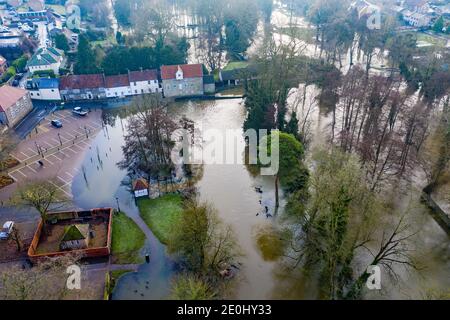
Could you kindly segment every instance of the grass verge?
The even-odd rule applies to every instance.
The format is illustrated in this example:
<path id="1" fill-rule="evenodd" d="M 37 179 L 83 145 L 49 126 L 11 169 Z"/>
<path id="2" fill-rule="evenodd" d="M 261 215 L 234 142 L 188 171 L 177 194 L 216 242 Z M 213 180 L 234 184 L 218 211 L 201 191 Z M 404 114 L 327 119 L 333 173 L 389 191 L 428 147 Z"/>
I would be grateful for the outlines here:
<path id="1" fill-rule="evenodd" d="M 137 264 L 143 262 L 143 258 L 139 256 L 139 250 L 143 247 L 145 240 L 145 235 L 135 222 L 124 213 L 120 212 L 114 216 L 113 220 L 112 243 L 112 255 L 113 263 L 120 264 Z"/>

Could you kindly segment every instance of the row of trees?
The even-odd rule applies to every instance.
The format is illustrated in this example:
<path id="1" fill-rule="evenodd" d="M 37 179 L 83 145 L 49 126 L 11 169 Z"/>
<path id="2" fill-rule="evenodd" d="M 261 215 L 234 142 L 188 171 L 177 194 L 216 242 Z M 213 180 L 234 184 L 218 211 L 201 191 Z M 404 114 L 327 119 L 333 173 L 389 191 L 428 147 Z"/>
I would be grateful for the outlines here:
<path id="1" fill-rule="evenodd" d="M 134 71 L 142 69 L 153 69 L 158 68 L 163 65 L 180 64 L 186 63 L 187 59 L 187 53 L 189 46 L 185 38 L 174 39 L 175 42 L 165 44 L 161 41 L 157 41 L 154 46 L 137 46 L 129 47 L 115 46 L 109 49 L 105 52 L 103 48 L 99 46 L 93 48 L 86 35 L 81 34 L 79 38 L 78 51 L 74 68 L 74 74 L 91 74 L 103 72 L 107 75 L 124 74 L 129 70 Z M 67 45 L 62 44 L 63 48 Z"/>

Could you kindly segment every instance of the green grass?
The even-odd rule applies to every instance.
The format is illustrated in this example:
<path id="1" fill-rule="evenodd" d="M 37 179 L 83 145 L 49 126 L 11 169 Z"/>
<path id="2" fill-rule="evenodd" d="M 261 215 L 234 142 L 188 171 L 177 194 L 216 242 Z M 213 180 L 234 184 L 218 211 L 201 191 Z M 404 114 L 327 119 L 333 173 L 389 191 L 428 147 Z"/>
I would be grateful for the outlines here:
<path id="1" fill-rule="evenodd" d="M 135 222 L 125 214 L 121 212 L 121 213 L 114 215 L 113 221 L 112 240 L 112 250 L 113 262 L 119 264 L 137 264 L 143 262 L 143 258 L 139 256 L 139 250 L 143 247 L 145 240 L 145 235 Z"/>
<path id="2" fill-rule="evenodd" d="M 232 70 L 245 68 L 247 67 L 249 63 L 246 61 L 231 61 L 233 62 L 229 62 L 225 68 L 222 70 L 226 71 L 230 71 Z"/>
<path id="3" fill-rule="evenodd" d="M 417 32 L 419 33 L 416 33 L 418 42 L 423 42 L 428 43 L 434 46 L 441 47 L 445 47 L 446 43 L 446 41 L 440 38 L 427 34 L 421 32 Z"/>
<path id="4" fill-rule="evenodd" d="M 156 236 L 162 243 L 167 244 L 170 238 L 173 228 L 177 223 L 182 213 L 182 197 L 179 195 L 166 195 L 157 199 L 139 199 L 138 204 L 141 216 L 146 223 Z"/>

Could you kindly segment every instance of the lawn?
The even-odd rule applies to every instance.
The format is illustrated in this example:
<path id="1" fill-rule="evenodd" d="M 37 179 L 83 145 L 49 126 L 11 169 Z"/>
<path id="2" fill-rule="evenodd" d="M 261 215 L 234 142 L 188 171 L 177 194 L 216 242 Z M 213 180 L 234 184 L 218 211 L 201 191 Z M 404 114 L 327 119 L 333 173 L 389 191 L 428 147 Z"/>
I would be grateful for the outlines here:
<path id="1" fill-rule="evenodd" d="M 166 195 L 160 198 L 154 199 L 142 199 L 138 201 L 138 205 L 141 216 L 146 223 L 156 236 L 162 243 L 167 244 L 171 236 L 172 228 L 178 221 L 182 213 L 182 197 L 179 195 L 174 195 Z"/>
<path id="2" fill-rule="evenodd" d="M 143 262 L 143 258 L 139 256 L 139 250 L 143 247 L 145 240 L 145 235 L 133 220 L 121 212 L 121 213 L 114 215 L 113 219 L 112 242 L 112 252 L 113 262 L 119 264 L 135 264 Z"/>

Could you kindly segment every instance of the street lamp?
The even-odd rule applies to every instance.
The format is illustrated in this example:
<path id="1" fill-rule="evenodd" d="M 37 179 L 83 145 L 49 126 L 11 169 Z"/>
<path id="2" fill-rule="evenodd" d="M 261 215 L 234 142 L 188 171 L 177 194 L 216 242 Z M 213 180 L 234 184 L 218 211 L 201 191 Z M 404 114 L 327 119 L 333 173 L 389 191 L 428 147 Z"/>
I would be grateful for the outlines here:
<path id="1" fill-rule="evenodd" d="M 61 138 L 60 133 L 58 133 L 59 143 L 60 141 L 60 146 L 62 146 L 62 142 Z"/>
<path id="2" fill-rule="evenodd" d="M 118 210 L 118 212 L 122 212 L 121 211 L 119 203 L 119 199 L 120 198 L 116 197 L 117 206 Z"/>

